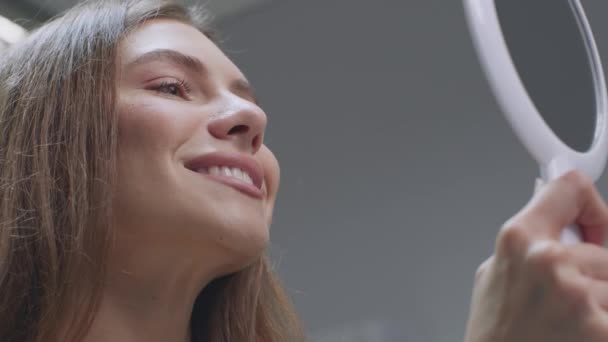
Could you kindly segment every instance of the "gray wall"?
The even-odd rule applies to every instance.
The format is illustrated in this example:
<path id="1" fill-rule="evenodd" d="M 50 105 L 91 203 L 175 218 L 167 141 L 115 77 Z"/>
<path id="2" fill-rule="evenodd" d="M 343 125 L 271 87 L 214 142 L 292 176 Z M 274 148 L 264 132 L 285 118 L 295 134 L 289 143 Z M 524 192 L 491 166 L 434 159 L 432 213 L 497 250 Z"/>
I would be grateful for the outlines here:
<path id="1" fill-rule="evenodd" d="M 460 0 L 286 0 L 221 24 L 230 54 L 254 83 L 270 118 L 268 142 L 282 163 L 283 183 L 273 231 L 273 253 L 278 268 L 308 328 L 320 341 L 462 341 L 474 272 L 480 262 L 491 254 L 495 235 L 502 222 L 524 205 L 531 193 L 537 169 L 509 129 L 489 91 L 471 45 Z M 608 5 L 604 0 L 586 2 L 603 54 L 608 57 L 608 24 L 603 21 Z M 600 180 L 602 192 L 607 194 L 607 178 Z"/>

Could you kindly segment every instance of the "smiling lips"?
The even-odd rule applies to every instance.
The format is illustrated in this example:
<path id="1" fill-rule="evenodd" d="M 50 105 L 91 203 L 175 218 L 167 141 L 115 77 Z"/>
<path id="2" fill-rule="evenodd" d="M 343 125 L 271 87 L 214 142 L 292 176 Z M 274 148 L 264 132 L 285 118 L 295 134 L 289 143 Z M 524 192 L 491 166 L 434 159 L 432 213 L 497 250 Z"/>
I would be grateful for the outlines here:
<path id="1" fill-rule="evenodd" d="M 263 179 L 263 169 L 256 160 L 248 156 L 217 153 L 211 153 L 196 158 L 187 163 L 186 167 L 192 171 L 205 175 L 214 180 L 229 186 L 250 196 L 256 198 L 264 198 L 264 193 L 262 189 Z"/>

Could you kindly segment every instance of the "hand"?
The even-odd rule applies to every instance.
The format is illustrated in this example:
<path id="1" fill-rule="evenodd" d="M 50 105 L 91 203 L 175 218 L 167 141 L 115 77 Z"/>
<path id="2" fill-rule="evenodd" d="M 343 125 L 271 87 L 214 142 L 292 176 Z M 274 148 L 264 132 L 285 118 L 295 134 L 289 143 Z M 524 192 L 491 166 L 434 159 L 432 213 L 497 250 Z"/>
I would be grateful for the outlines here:
<path id="1" fill-rule="evenodd" d="M 495 255 L 482 264 L 477 272 L 466 338 L 466 342 L 608 342 L 608 252 L 602 246 L 608 227 L 608 208 L 590 180 L 578 173 L 572 172 L 547 185 L 537 193 L 526 207 L 506 223 L 497 237 Z M 582 231 L 585 243 L 566 246 L 560 243 L 560 235 L 563 227 L 573 222 L 578 224 Z"/>

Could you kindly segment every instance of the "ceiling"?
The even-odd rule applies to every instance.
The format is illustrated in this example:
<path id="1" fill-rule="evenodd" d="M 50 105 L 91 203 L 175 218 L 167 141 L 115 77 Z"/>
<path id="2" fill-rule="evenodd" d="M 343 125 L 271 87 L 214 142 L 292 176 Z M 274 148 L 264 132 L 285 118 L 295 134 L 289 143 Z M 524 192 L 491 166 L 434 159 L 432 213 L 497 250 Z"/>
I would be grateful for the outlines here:
<path id="1" fill-rule="evenodd" d="M 0 14 L 14 20 L 27 27 L 32 26 L 39 22 L 43 21 L 69 8 L 82 0 L 0 0 Z M 188 4 L 203 4 L 215 15 L 217 20 L 221 20 L 241 13 L 249 11 L 272 1 L 273 0 L 185 0 L 184 2 Z"/>

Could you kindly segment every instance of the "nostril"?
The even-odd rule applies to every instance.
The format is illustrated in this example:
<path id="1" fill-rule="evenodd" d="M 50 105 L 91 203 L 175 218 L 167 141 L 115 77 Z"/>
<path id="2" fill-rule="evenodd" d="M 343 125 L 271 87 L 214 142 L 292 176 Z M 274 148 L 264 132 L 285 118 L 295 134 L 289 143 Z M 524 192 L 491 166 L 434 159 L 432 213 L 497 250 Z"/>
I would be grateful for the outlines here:
<path id="1" fill-rule="evenodd" d="M 253 140 L 252 145 L 255 150 L 259 149 L 261 145 L 262 139 L 260 135 L 257 135 Z"/>
<path id="2" fill-rule="evenodd" d="M 245 125 L 238 125 L 234 127 L 230 129 L 231 130 L 227 133 L 230 135 L 239 134 L 243 134 L 248 132 L 249 131 L 249 127 Z"/>

